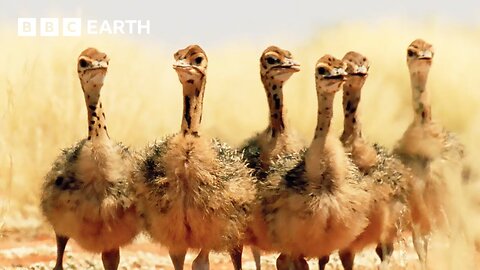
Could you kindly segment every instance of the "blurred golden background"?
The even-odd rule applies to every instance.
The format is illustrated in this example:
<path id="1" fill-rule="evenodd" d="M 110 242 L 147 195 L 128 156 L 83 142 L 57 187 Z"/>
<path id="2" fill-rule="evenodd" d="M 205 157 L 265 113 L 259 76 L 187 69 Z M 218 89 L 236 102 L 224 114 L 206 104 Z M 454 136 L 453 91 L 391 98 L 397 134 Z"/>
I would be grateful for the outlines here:
<path id="1" fill-rule="evenodd" d="M 107 53 L 111 61 L 102 96 L 110 134 L 114 138 L 139 150 L 149 142 L 180 129 L 182 107 L 181 86 L 172 67 L 174 51 L 156 43 L 131 41 L 117 37 L 47 38 L 19 38 L 6 28 L 0 31 L 1 46 L 0 64 L 0 230 L 11 227 L 33 227 L 44 226 L 38 209 L 39 193 L 42 180 L 60 150 L 73 144 L 87 135 L 86 110 L 76 70 L 76 58 L 85 47 L 95 47 Z M 364 134 L 372 142 L 378 142 L 391 148 L 412 120 L 411 95 L 406 59 L 406 47 L 418 36 L 433 44 L 435 49 L 435 56 L 427 87 L 430 91 L 434 118 L 459 136 L 466 147 L 475 178 L 466 185 L 459 198 L 462 204 L 461 213 L 466 225 L 465 234 L 468 241 L 474 241 L 480 231 L 480 220 L 476 211 L 480 201 L 480 186 L 477 182 L 480 168 L 475 161 L 480 160 L 480 78 L 477 73 L 480 57 L 480 28 L 432 23 L 413 24 L 398 20 L 392 20 L 375 26 L 353 22 L 323 28 L 310 38 L 300 42 L 276 42 L 273 38 L 270 43 L 289 50 L 301 64 L 301 71 L 293 76 L 284 87 L 287 115 L 291 127 L 297 129 L 307 141 L 311 141 L 316 121 L 316 104 L 313 69 L 318 58 L 327 53 L 340 58 L 348 51 L 355 50 L 367 56 L 371 64 L 370 75 L 364 87 L 360 108 Z M 202 128 L 205 134 L 222 139 L 236 146 L 255 133 L 265 128 L 268 122 L 267 103 L 259 73 L 259 57 L 264 48 L 252 43 L 240 41 L 225 43 L 220 46 L 203 46 L 209 58 L 209 65 Z M 340 134 L 342 128 L 341 95 L 337 93 L 333 124 L 335 134 Z M 455 252 L 462 253 L 465 249 L 459 248 Z"/>

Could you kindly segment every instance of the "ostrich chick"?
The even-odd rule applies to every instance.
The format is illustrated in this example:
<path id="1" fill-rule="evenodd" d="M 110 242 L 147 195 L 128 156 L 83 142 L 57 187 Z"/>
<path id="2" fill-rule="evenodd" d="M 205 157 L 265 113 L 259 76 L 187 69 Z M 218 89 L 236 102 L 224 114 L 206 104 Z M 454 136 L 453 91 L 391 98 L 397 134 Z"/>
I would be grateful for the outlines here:
<path id="1" fill-rule="evenodd" d="M 326 55 L 318 60 L 315 69 L 316 86 L 318 103 L 317 125 L 313 141 L 302 157 L 298 159 L 294 167 L 282 173 L 269 175 L 269 181 L 279 181 L 278 185 L 274 186 L 270 197 L 264 196 L 263 205 L 269 229 L 270 237 L 274 240 L 275 246 L 282 254 L 277 261 L 277 269 L 289 269 L 293 260 L 298 266 L 293 266 L 304 269 L 309 267 L 302 257 L 325 257 L 335 250 L 347 247 L 366 227 L 368 223 L 367 216 L 370 197 L 366 190 L 366 186 L 361 180 L 359 172 L 347 155 L 341 143 L 334 135 L 330 134 L 330 125 L 333 112 L 333 102 L 335 94 L 343 84 L 346 76 L 346 64 L 330 55 Z M 279 165 L 275 163 L 272 168 Z"/>
<path id="2" fill-rule="evenodd" d="M 78 73 L 86 102 L 88 115 L 88 138 L 80 141 L 72 147 L 64 150 L 54 163 L 53 167 L 46 177 L 43 187 L 41 201 L 41 210 L 55 231 L 57 244 L 57 257 L 55 269 L 63 269 L 62 263 L 65 247 L 69 238 L 73 239 L 83 248 L 92 252 L 101 252 L 104 268 L 109 270 L 117 269 L 120 257 L 119 252 L 119 247 L 130 243 L 140 231 L 140 224 L 137 219 L 131 175 L 133 171 L 133 157 L 127 148 L 120 144 L 113 142 L 108 135 L 102 104 L 100 100 L 100 93 L 107 71 L 109 60 L 107 55 L 92 48 L 88 48 L 81 53 L 78 59 Z"/>
<path id="3" fill-rule="evenodd" d="M 270 184 L 265 181 L 270 164 L 280 158 L 288 158 L 290 154 L 296 153 L 300 151 L 303 145 L 296 132 L 292 131 L 289 127 L 283 102 L 283 86 L 293 73 L 300 71 L 299 64 L 294 61 L 290 52 L 275 46 L 269 46 L 262 54 L 260 58 L 260 75 L 267 97 L 269 109 L 269 125 L 264 131 L 249 139 L 241 148 L 247 161 L 248 166 L 254 169 L 258 181 L 256 181 L 257 193 L 260 198 L 264 186 Z M 260 250 L 267 251 L 275 251 L 268 236 L 268 231 L 266 222 L 261 209 L 260 199 L 255 201 L 252 212 L 253 219 L 250 227 L 252 234 L 248 242 L 252 245 L 252 251 L 255 261 L 257 270 L 261 270 L 260 257 Z"/>
<path id="4" fill-rule="evenodd" d="M 156 241 L 167 247 L 176 270 L 183 269 L 185 254 L 188 249 L 200 249 L 200 253 L 194 261 L 192 269 L 209 269 L 208 255 L 210 251 L 230 251 L 236 269 L 240 269 L 241 261 L 241 248 L 249 216 L 249 208 L 254 196 L 253 181 L 250 170 L 246 166 L 238 152 L 217 140 L 211 140 L 200 134 L 200 127 L 208 61 L 205 53 L 198 45 L 192 45 L 173 54 L 176 62 L 173 66 L 183 87 L 183 112 L 180 132 L 157 143 L 147 149 L 137 175 L 139 182 L 139 208 L 149 235 Z"/>
<path id="5" fill-rule="evenodd" d="M 429 91 L 426 87 L 427 80 L 434 54 L 433 46 L 421 39 L 417 39 L 410 44 L 407 50 L 407 63 L 410 75 L 414 116 L 413 121 L 404 133 L 394 150 L 406 166 L 411 168 L 416 177 L 411 186 L 411 193 L 409 200 L 412 223 L 413 240 L 416 251 L 423 265 L 426 265 L 428 245 L 428 235 L 433 229 L 448 226 L 447 213 L 453 213 L 447 208 L 451 205 L 450 192 L 453 185 L 460 184 L 462 177 L 462 162 L 464 154 L 463 146 L 453 134 L 447 131 L 440 125 L 432 119 Z"/>
<path id="6" fill-rule="evenodd" d="M 286 114 L 283 102 L 283 85 L 292 75 L 300 70 L 299 64 L 294 61 L 290 52 L 274 46 L 269 46 L 262 54 L 260 58 L 260 72 L 261 80 L 264 86 L 267 97 L 269 109 L 269 125 L 265 130 L 247 141 L 247 143 L 241 148 L 244 153 L 250 167 L 255 169 L 257 177 L 263 179 L 270 164 L 273 161 L 279 156 L 299 151 L 303 146 L 303 144 L 295 132 L 290 129 L 286 118 Z"/>
<path id="7" fill-rule="evenodd" d="M 362 135 L 360 119 L 358 113 L 358 107 L 361 97 L 361 91 L 368 75 L 369 63 L 367 58 L 356 52 L 348 52 L 343 59 L 347 66 L 348 78 L 343 87 L 344 128 L 341 139 L 345 149 L 349 152 L 354 163 L 359 169 L 368 187 L 369 192 L 372 197 L 368 216 L 369 224 L 361 234 L 346 248 L 340 251 L 340 256 L 344 269 L 353 269 L 355 253 L 373 244 L 377 244 L 376 252 L 383 262 L 393 253 L 393 243 L 397 235 L 397 228 L 406 209 L 406 193 L 412 176 L 409 170 L 400 161 L 388 153 L 386 149 L 376 144 L 372 145 L 365 140 Z M 324 270 L 328 257 L 320 259 L 320 269 Z"/>

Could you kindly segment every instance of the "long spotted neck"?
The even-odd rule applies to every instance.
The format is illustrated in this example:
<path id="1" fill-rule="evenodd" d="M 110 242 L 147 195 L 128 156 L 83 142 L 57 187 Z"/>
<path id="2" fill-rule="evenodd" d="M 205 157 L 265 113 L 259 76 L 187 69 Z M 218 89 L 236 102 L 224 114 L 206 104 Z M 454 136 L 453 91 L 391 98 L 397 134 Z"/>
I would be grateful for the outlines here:
<path id="1" fill-rule="evenodd" d="M 284 81 L 276 80 L 268 76 L 268 74 L 266 74 L 261 77 L 266 92 L 269 108 L 269 128 L 272 137 L 276 137 L 284 133 L 286 128 L 285 117 L 285 112 L 283 104 L 283 87 Z"/>
<path id="2" fill-rule="evenodd" d="M 102 107 L 102 102 L 100 101 L 100 97 L 99 88 L 97 91 L 86 91 L 84 88 L 84 94 L 87 107 L 88 117 L 88 140 L 94 142 L 98 142 L 111 139 L 110 138 L 107 130 L 105 114 Z M 95 87 L 101 87 L 100 85 Z M 97 92 L 93 94 L 92 92 Z"/>
<path id="3" fill-rule="evenodd" d="M 331 120 L 333 116 L 333 104 L 335 93 L 331 93 L 319 92 L 317 96 L 318 102 L 318 107 L 317 124 L 312 144 L 317 144 L 323 151 L 324 144 L 330 128 Z"/>
<path id="4" fill-rule="evenodd" d="M 202 117 L 204 90 L 206 82 L 205 76 L 200 77 L 202 78 L 196 79 L 191 79 L 186 81 L 183 85 L 183 94 L 184 98 L 183 111 L 181 130 L 182 134 L 186 135 L 189 134 L 195 136 L 199 136 L 199 128 L 201 123 Z"/>
<path id="5" fill-rule="evenodd" d="M 428 79 L 429 68 L 424 68 L 410 73 L 411 84 L 412 90 L 412 94 L 414 114 L 414 122 L 420 124 L 427 123 L 431 121 L 431 109 L 429 93 L 426 88 L 427 79 Z"/>
<path id="6" fill-rule="evenodd" d="M 335 184 L 329 179 L 323 177 L 324 172 L 328 169 L 328 157 L 325 152 L 325 146 L 330 127 L 331 120 L 333 115 L 332 109 L 334 97 L 334 93 L 330 93 L 320 92 L 317 88 L 318 98 L 318 109 L 317 124 L 313 141 L 308 149 L 305 159 L 305 165 L 306 177 L 312 183 L 316 183 L 322 186 L 330 188 Z"/>
<path id="7" fill-rule="evenodd" d="M 346 82 L 343 89 L 343 98 L 344 124 L 344 128 L 343 132 L 341 136 L 341 141 L 344 143 L 348 141 L 353 141 L 358 138 L 362 138 L 361 128 L 361 124 L 359 120 L 357 109 L 361 98 L 361 89 L 365 81 L 365 78 L 357 78 L 361 81 L 350 82 Z"/>

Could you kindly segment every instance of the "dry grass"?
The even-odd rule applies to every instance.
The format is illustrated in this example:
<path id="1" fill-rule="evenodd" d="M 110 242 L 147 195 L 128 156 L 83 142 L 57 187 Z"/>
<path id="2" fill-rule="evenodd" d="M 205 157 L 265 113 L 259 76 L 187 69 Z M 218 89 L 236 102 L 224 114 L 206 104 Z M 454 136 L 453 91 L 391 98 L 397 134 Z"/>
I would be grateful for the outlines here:
<path id="1" fill-rule="evenodd" d="M 86 116 L 83 98 L 76 72 L 76 57 L 86 46 L 93 46 L 106 52 L 112 60 L 103 95 L 110 134 L 116 139 L 139 148 L 156 138 L 179 130 L 181 115 L 181 88 L 176 75 L 171 67 L 173 51 L 161 47 L 108 38 L 90 39 L 64 38 L 46 39 L 19 38 L 4 29 L 0 34 L 1 45 L 0 64 L 0 214 L 7 226 L 22 226 L 18 221 L 28 216 L 27 222 L 38 223 L 38 196 L 42 179 L 60 149 L 87 135 Z M 406 47 L 414 38 L 421 37 L 434 44 L 436 53 L 428 85 L 432 92 L 433 111 L 434 117 L 460 136 L 466 146 L 472 161 L 479 160 L 480 106 L 479 78 L 476 74 L 480 57 L 478 50 L 480 43 L 479 29 L 434 24 L 417 26 L 399 22 L 386 22 L 381 25 L 350 24 L 324 29 L 306 42 L 287 47 L 302 65 L 302 71 L 294 75 L 285 88 L 290 124 L 301 132 L 308 141 L 312 138 L 315 120 L 316 103 L 313 76 L 313 67 L 317 59 L 327 52 L 341 58 L 349 50 L 359 51 L 370 58 L 372 67 L 370 76 L 365 86 L 361 108 L 364 132 L 369 139 L 391 147 L 405 129 L 412 117 L 408 76 L 405 60 Z M 238 144 L 267 125 L 267 109 L 264 93 L 259 77 L 258 59 L 264 47 L 247 44 L 237 44 L 216 48 L 204 47 L 210 60 L 205 103 L 203 129 L 206 134 L 219 137 L 233 144 Z M 479 204 L 480 185 L 474 182 L 458 193 L 467 194 L 456 197 L 461 223 L 465 225 L 450 246 L 437 254 L 441 265 L 470 265 L 473 257 L 470 244 L 478 233 L 480 222 L 474 206 Z M 341 126 L 340 99 L 338 94 L 333 128 L 339 133 Z M 442 252 L 455 255 L 449 262 Z M 472 163 L 477 172 L 479 167 Z"/>

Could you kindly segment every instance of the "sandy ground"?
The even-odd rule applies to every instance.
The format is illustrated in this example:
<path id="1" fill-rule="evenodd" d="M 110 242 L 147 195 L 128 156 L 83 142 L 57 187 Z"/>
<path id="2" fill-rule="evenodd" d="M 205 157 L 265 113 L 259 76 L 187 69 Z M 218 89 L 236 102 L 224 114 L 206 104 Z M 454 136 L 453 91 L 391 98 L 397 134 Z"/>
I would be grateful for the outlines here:
<path id="1" fill-rule="evenodd" d="M 39 230 L 3 230 L 0 240 L 0 269 L 52 269 L 54 265 L 56 250 L 55 242 L 53 233 L 46 229 Z M 145 236 L 140 236 L 134 243 L 121 249 L 121 260 L 119 269 L 157 269 L 169 270 L 173 268 L 165 248 L 150 242 Z M 64 269 L 103 269 L 100 255 L 86 252 L 79 248 L 74 241 L 70 241 L 66 250 L 64 262 Z M 408 241 L 397 244 L 392 261 L 388 264 L 388 269 L 420 269 L 415 253 Z M 373 250 L 371 249 L 360 253 L 356 258 L 355 270 L 372 269 L 378 269 L 380 263 Z M 210 265 L 212 270 L 233 269 L 227 254 L 210 254 Z M 275 269 L 275 262 L 276 254 L 262 255 L 262 270 Z M 243 257 L 244 269 L 256 269 L 249 248 L 245 248 Z M 326 269 L 343 269 L 337 256 L 333 256 Z M 191 263 L 196 255 L 194 250 L 186 255 L 186 269 L 191 269 Z M 310 269 L 319 269 L 315 260 L 309 260 Z"/>

